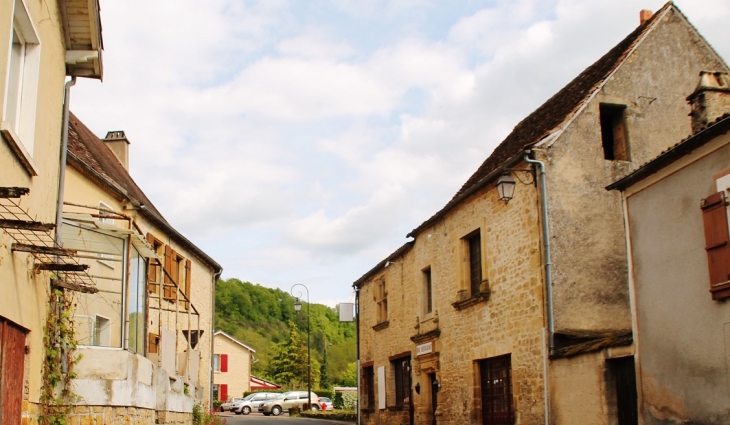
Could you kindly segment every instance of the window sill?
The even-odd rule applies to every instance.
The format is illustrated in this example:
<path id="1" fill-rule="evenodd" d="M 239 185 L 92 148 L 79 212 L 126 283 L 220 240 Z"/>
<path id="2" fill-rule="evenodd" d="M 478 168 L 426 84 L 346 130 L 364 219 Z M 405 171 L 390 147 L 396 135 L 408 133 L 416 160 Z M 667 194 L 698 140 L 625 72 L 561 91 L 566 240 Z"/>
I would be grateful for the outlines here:
<path id="1" fill-rule="evenodd" d="M 381 322 L 372 327 L 373 330 L 375 331 L 379 331 L 383 329 L 385 329 L 389 327 L 389 321 L 383 321 L 385 322 Z"/>
<path id="2" fill-rule="evenodd" d="M 17 135 L 10 127 L 8 123 L 3 120 L 0 124 L 0 133 L 21 164 L 30 177 L 33 177 L 38 175 L 37 167 L 34 162 L 31 156 L 27 151 Z"/>
<path id="3" fill-rule="evenodd" d="M 387 409 L 387 410 L 392 411 L 404 411 L 406 407 L 405 405 L 396 405 L 392 406 L 388 406 Z"/>
<path id="4" fill-rule="evenodd" d="M 485 292 L 480 292 L 466 299 L 452 303 L 452 306 L 457 310 L 462 310 L 477 304 L 488 301 L 490 297 L 491 291 L 483 291 Z"/>
<path id="5" fill-rule="evenodd" d="M 411 341 L 417 344 L 430 340 L 434 340 L 440 336 L 440 330 L 438 328 L 422 334 L 421 333 L 414 335 L 410 337 Z"/>
<path id="6" fill-rule="evenodd" d="M 371 414 L 375 413 L 375 408 L 363 408 L 359 410 L 362 411 L 360 412 L 367 414 Z"/>

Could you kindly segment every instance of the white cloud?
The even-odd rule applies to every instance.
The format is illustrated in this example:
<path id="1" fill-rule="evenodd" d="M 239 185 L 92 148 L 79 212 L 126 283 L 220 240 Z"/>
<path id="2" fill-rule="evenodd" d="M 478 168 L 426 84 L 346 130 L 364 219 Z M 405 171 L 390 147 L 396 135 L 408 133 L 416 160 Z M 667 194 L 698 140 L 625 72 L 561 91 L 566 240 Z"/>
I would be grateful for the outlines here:
<path id="1" fill-rule="evenodd" d="M 105 50 L 105 83 L 82 81 L 72 90 L 72 110 L 101 137 L 109 130 L 125 130 L 131 141 L 131 173 L 168 220 L 225 267 L 225 275 L 288 289 L 295 281 L 310 285 L 314 301 L 343 299 L 350 296 L 350 284 L 405 241 L 404 235 L 442 207 L 513 126 L 635 28 L 640 7 L 658 9 L 665 0 L 650 0 L 638 7 L 633 0 L 602 2 L 591 0 L 503 0 L 481 9 L 477 3 L 444 4 L 434 1 L 373 1 L 291 2 L 282 0 L 193 2 L 164 0 L 156 2 L 102 0 Z M 683 1 L 676 2 L 724 57 L 730 57 L 730 38 L 726 37 L 730 6 L 725 0 Z"/>

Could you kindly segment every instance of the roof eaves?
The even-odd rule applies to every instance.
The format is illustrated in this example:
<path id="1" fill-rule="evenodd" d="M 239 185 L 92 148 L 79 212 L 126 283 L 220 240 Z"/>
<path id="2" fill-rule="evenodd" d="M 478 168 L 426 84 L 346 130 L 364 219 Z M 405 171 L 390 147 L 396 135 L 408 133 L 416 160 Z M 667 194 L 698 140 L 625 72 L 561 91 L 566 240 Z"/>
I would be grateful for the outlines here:
<path id="1" fill-rule="evenodd" d="M 635 171 L 607 186 L 606 190 L 623 190 L 636 183 L 654 174 L 663 168 L 675 162 L 681 158 L 692 153 L 696 149 L 708 143 L 717 137 L 730 131 L 730 112 L 719 118 L 712 124 L 691 136 L 676 144 L 663 152 L 658 156 L 641 166 Z"/>
<path id="2" fill-rule="evenodd" d="M 223 331 L 219 330 L 214 333 L 214 336 L 219 334 L 224 336 L 228 338 L 232 341 L 238 344 L 251 351 L 251 352 L 255 352 L 257 351 L 243 343 L 230 335 Z"/>
<path id="3" fill-rule="evenodd" d="M 410 250 L 414 246 L 414 241 L 407 242 L 396 250 L 357 280 L 353 283 L 352 288 L 360 288 L 368 279 L 374 275 L 380 270 L 384 268 L 386 263 L 392 261 L 401 256 Z"/>
<path id="4" fill-rule="evenodd" d="M 166 231 L 171 233 L 174 239 L 194 252 L 199 258 L 205 262 L 215 270 L 216 274 L 222 273 L 222 266 L 213 259 L 178 231 L 164 219 L 146 205 L 140 205 L 139 208 L 140 213 L 161 227 Z"/>

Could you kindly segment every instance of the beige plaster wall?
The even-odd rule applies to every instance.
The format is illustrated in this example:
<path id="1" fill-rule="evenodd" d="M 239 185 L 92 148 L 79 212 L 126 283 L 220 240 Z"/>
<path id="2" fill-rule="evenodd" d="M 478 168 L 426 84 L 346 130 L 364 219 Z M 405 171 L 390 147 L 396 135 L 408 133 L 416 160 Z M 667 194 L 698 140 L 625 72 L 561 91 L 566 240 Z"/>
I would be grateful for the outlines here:
<path id="1" fill-rule="evenodd" d="M 730 422 L 730 384 L 728 345 L 730 334 L 730 308 L 725 301 L 713 301 L 711 295 L 700 200 L 716 192 L 714 175 L 730 170 L 730 134 L 723 134 L 713 143 L 687 157 L 681 166 L 671 166 L 652 177 L 653 183 L 627 197 L 634 282 L 638 347 L 641 414 L 644 425 L 654 425 L 679 423 L 712 424 Z"/>
<path id="2" fill-rule="evenodd" d="M 395 385 L 389 356 L 411 351 L 412 361 L 412 385 L 420 384 L 421 394 L 413 392 L 416 424 L 431 423 L 430 386 L 427 373 L 435 372 L 441 386 L 436 414 L 439 424 L 481 423 L 481 406 L 477 386 L 479 371 L 475 361 L 505 354 L 512 355 L 512 382 L 517 424 L 541 423 L 543 419 L 542 333 L 544 326 L 542 271 L 537 207 L 537 194 L 534 186 L 519 185 L 514 199 L 507 205 L 498 201 L 494 185 L 477 193 L 450 212 L 440 221 L 417 236 L 414 247 L 395 262 L 367 281 L 361 289 L 360 301 L 361 362 L 372 362 L 375 372 L 381 365 L 386 367 L 386 405 L 393 406 Z M 459 299 L 458 291 L 467 286 L 465 274 L 465 253 L 462 238 L 476 229 L 481 229 L 483 277 L 489 279 L 491 294 L 489 300 L 458 310 L 451 305 Z M 381 277 L 385 279 L 388 291 L 389 326 L 377 332 L 372 328 L 377 322 L 374 292 Z M 374 411 L 364 413 L 365 423 L 393 423 L 407 417 L 407 412 L 392 409 L 379 410 L 377 400 Z M 433 340 L 435 354 L 416 357 L 416 345 L 410 337 L 440 329 L 440 336 Z M 434 307 L 432 315 L 424 314 L 425 296 L 423 270 L 431 266 Z M 377 372 L 375 382 L 377 399 Z"/>
<path id="3" fill-rule="evenodd" d="M 232 341 L 228 337 L 221 335 L 214 336 L 214 354 L 228 354 L 228 372 L 214 372 L 214 384 L 228 384 L 228 398 L 237 397 L 243 397 L 243 393 L 250 390 L 251 351 Z"/>
<path id="4" fill-rule="evenodd" d="M 62 42 L 56 2 L 25 1 L 42 43 L 33 158 L 38 170 L 38 176 L 30 177 L 20 164 L 4 139 L 0 135 L 0 168 L 2 175 L 2 186 L 15 186 L 31 188 L 30 194 L 22 197 L 22 204 L 35 219 L 48 223 L 55 222 L 64 80 L 65 76 L 65 50 Z M 12 241 L 4 231 L 0 230 L 0 289 L 3 295 L 0 299 L 0 315 L 30 330 L 26 341 L 30 351 L 25 360 L 26 371 L 24 399 L 37 403 L 40 391 L 40 375 L 37 371 L 41 369 L 43 349 L 42 339 L 47 288 L 50 276 L 47 272 L 36 274 L 31 272 L 32 258 L 26 254 L 10 252 Z M 6 74 L 10 41 L 13 0 L 0 0 L 0 46 L 4 46 L 0 51 L 0 117 L 4 115 L 6 91 Z"/>

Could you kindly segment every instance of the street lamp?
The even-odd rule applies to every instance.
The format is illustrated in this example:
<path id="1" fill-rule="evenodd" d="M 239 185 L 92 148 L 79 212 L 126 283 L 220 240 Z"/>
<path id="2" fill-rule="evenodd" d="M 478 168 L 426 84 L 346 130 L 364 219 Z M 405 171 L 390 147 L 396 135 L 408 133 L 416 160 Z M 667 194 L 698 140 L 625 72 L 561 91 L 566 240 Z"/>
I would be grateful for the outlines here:
<path id="1" fill-rule="evenodd" d="M 302 287 L 306 290 L 307 298 L 307 363 L 308 371 L 307 375 L 308 385 L 308 408 L 310 411 L 312 407 L 311 398 L 311 367 L 310 344 L 310 312 L 309 293 L 308 289 L 305 285 L 301 284 L 296 284 L 292 286 L 290 293 L 294 297 L 294 288 L 298 286 Z M 295 311 L 299 312 L 302 305 L 300 299 L 302 294 L 300 290 L 297 297 L 295 295 Z"/>

